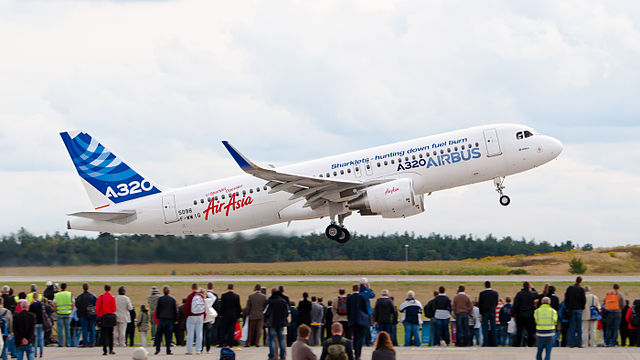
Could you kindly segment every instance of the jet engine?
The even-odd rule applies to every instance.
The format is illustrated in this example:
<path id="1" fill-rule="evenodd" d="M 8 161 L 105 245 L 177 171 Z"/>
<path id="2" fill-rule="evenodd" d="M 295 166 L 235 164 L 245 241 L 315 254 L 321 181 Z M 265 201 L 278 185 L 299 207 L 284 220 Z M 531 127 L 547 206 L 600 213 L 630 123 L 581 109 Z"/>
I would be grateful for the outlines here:
<path id="1" fill-rule="evenodd" d="M 347 207 L 351 210 L 358 210 L 361 215 L 380 215 L 384 218 L 402 218 L 418 214 L 424 212 L 424 196 L 415 194 L 412 184 L 412 179 L 404 178 L 369 187 L 363 194 L 347 203 Z"/>

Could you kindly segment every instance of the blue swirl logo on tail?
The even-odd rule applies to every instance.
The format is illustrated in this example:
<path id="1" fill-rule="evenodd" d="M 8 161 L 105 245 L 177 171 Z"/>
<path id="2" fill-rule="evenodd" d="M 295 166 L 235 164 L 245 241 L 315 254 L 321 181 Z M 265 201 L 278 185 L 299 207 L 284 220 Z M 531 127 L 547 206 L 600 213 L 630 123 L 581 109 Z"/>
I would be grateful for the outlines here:
<path id="1" fill-rule="evenodd" d="M 102 194 L 115 203 L 119 203 L 138 198 L 158 193 L 161 191 L 149 181 L 139 174 L 87 133 L 80 132 L 73 135 L 65 131 L 60 134 L 79 175 Z"/>

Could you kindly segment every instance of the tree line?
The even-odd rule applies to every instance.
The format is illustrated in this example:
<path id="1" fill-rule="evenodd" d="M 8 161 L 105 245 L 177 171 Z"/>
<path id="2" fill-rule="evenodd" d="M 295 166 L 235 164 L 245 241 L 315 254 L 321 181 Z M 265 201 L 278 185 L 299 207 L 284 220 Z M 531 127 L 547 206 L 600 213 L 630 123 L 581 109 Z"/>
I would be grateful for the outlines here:
<path id="1" fill-rule="evenodd" d="M 402 234 L 364 235 L 354 234 L 349 242 L 341 244 L 326 239 L 324 234 L 288 235 L 268 233 L 262 233 L 249 237 L 239 234 L 228 236 L 195 235 L 182 236 L 160 235 L 118 235 L 118 262 L 123 264 L 166 263 L 223 263 L 246 262 L 278 262 L 332 260 L 382 260 L 401 261 L 405 259 L 404 244 L 409 245 L 409 261 L 432 260 L 460 260 L 470 258 L 482 258 L 487 256 L 526 255 L 570 250 L 577 247 L 570 241 L 553 245 L 546 241 L 538 242 L 524 239 L 516 240 L 510 237 L 497 238 L 491 235 L 481 238 L 465 235 L 456 237 L 448 235 L 432 234 L 425 236 L 406 233 Z M 1 266 L 73 265 L 112 264 L 114 260 L 115 235 L 104 233 L 96 237 L 71 236 L 67 233 L 37 236 L 21 228 L 17 233 L 2 236 L 0 243 Z M 589 243 L 583 249 L 590 248 Z"/>

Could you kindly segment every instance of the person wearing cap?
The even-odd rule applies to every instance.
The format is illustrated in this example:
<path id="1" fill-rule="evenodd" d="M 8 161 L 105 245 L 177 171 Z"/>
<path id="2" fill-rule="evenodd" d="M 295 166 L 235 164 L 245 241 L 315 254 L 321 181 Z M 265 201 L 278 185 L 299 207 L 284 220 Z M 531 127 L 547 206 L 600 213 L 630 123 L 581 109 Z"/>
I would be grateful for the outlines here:
<path id="1" fill-rule="evenodd" d="M 143 347 L 137 347 L 139 348 L 135 349 L 132 355 L 132 359 L 135 360 L 147 360 L 148 358 L 148 354 L 147 350 Z"/>
<path id="2" fill-rule="evenodd" d="M 151 289 L 151 293 L 147 298 L 149 313 L 152 314 L 155 312 L 157 306 L 158 300 L 161 296 L 157 286 L 152 286 Z M 150 316 L 151 331 L 152 337 L 152 341 L 154 341 L 156 335 L 157 329 L 155 322 L 152 320 L 152 316 Z"/>

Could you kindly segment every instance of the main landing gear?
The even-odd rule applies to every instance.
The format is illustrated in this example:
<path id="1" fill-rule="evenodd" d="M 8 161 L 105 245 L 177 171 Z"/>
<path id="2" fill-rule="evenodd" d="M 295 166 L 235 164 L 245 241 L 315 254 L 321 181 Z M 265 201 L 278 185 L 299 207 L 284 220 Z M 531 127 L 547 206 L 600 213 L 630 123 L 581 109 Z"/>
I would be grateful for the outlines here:
<path id="1" fill-rule="evenodd" d="M 503 190 L 504 188 L 503 183 L 505 178 L 503 177 L 496 177 L 498 178 L 494 178 L 493 182 L 496 187 L 496 191 L 498 192 L 500 196 L 499 201 L 502 206 L 508 206 L 510 203 L 510 198 L 506 195 L 503 194 Z"/>
<path id="2" fill-rule="evenodd" d="M 325 235 L 331 240 L 337 241 L 337 242 L 342 244 L 347 242 L 350 238 L 350 234 L 348 230 L 343 225 L 344 218 L 350 215 L 350 213 L 343 214 L 337 215 L 338 219 L 338 225 L 335 221 L 335 216 L 332 216 L 331 224 L 327 227 L 325 231 Z"/>

